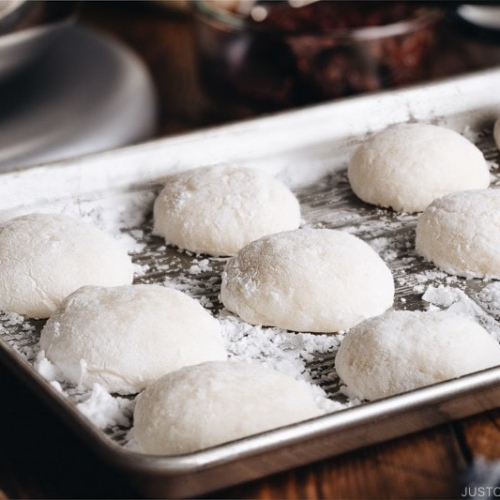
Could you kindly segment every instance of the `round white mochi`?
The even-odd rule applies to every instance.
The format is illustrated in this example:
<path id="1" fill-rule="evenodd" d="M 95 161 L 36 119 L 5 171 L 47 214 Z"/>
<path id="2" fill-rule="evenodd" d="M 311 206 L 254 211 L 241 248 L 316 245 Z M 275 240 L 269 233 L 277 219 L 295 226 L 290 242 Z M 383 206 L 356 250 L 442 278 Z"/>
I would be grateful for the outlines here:
<path id="1" fill-rule="evenodd" d="M 130 258 L 125 249 L 112 237 L 83 220 L 59 214 L 44 214 L 34 213 L 10 220 L 0 225 L 0 309 L 37 318 L 44 318 L 49 316 L 67 295 L 84 285 L 117 286 L 131 283 L 133 279 L 133 266 Z"/>
<path id="2" fill-rule="evenodd" d="M 157 285 L 128 285 L 119 287 L 104 288 L 98 287 L 83 287 L 69 296 L 47 322 L 41 333 L 40 345 L 49 360 L 59 367 L 69 381 L 91 388 L 94 383 L 99 383 L 109 391 L 125 394 L 138 392 L 154 381 L 172 370 L 209 360 L 226 360 L 226 355 L 218 321 L 211 316 L 199 303 L 182 292 Z"/>
<path id="3" fill-rule="evenodd" d="M 358 147 L 351 159 L 348 168 L 348 178 L 353 191 L 362 201 L 382 207 L 389 207 L 399 212 L 418 212 L 424 210 L 434 199 L 456 191 L 487 188 L 490 182 L 489 169 L 481 151 L 472 143 L 455 131 L 433 125 L 420 123 L 394 125 L 370 137 Z"/>
<path id="4" fill-rule="evenodd" d="M 465 317 L 446 312 L 390 311 L 378 317 L 367 320 L 351 330 L 345 335 L 336 357 L 335 366 L 338 374 L 347 387 L 348 393 L 361 399 L 375 400 L 478 371 L 495 366 L 500 365 L 500 346 L 479 324 Z"/>
<path id="5" fill-rule="evenodd" d="M 394 284 L 391 272 L 379 256 L 369 245 L 358 238 L 342 231 L 327 229 L 300 229 L 268 236 L 251 243 L 229 260 L 222 276 L 221 299 L 226 307 L 249 323 L 280 327 L 288 330 L 312 332 L 333 332 L 348 329 L 365 319 L 382 313 L 392 305 L 394 297 Z"/>
<path id="6" fill-rule="evenodd" d="M 491 278 L 500 279 L 500 189 L 494 189 L 466 191 L 452 194 L 436 200 L 420 215 L 416 230 L 416 251 L 426 259 L 432 262 L 440 269 L 450 274 L 471 278 Z"/>
<path id="7" fill-rule="evenodd" d="M 217 166 L 200 168 L 173 175 L 167 179 L 164 187 L 154 204 L 154 233 L 165 238 L 166 243 L 194 252 L 216 255 L 233 255 L 246 244 L 265 235 L 300 227 L 301 218 L 299 203 L 292 193 L 284 184 L 260 170 L 231 166 Z"/>
<path id="8" fill-rule="evenodd" d="M 193 452 L 322 415 L 315 403 L 313 396 L 304 383 L 264 366 L 232 361 L 222 362 L 209 362 L 187 367 L 167 375 L 148 387 L 138 398 L 134 413 L 134 432 L 137 442 L 144 452 L 152 454 L 180 454 Z"/>

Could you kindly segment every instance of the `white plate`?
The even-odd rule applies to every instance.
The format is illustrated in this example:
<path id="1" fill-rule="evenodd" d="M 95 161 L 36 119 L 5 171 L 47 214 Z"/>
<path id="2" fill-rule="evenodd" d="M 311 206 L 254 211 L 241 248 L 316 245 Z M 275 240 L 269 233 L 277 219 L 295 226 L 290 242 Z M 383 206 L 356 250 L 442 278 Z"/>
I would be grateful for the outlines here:
<path id="1" fill-rule="evenodd" d="M 467 4 L 459 7 L 458 14 L 464 19 L 469 22 L 484 28 L 493 29 L 500 29 L 500 6 L 484 5 L 473 5 Z"/>
<path id="2" fill-rule="evenodd" d="M 152 136 L 156 127 L 156 95 L 151 78 L 142 62 L 134 53 L 116 41 L 81 26 L 76 26 L 68 29 L 45 56 L 26 72 L 0 87 L 0 170 L 58 160 L 101 151 L 140 141 Z"/>

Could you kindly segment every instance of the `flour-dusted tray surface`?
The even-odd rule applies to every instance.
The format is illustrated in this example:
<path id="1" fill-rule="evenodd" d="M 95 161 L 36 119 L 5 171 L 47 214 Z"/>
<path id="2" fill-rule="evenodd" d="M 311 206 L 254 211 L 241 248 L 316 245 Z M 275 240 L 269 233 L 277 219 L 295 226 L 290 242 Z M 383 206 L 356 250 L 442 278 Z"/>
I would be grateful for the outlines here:
<path id="1" fill-rule="evenodd" d="M 120 239 L 129 249 L 137 266 L 135 283 L 158 283 L 178 288 L 196 298 L 219 318 L 230 357 L 268 364 L 308 383 L 326 413 L 322 417 L 187 455 L 179 456 L 150 456 L 136 451 L 131 426 L 133 398 L 117 398 L 98 389 L 83 391 L 64 382 L 39 351 L 37 341 L 43 323 L 11 314 L 0 314 L 0 359 L 33 388 L 53 411 L 88 441 L 104 460 L 127 472 L 146 495 L 179 497 L 197 495 L 386 440 L 495 407 L 500 395 L 500 367 L 371 403 L 364 403 L 347 398 L 334 371 L 334 357 L 343 335 L 296 333 L 247 325 L 226 311 L 219 302 L 220 274 L 226 259 L 194 255 L 165 246 L 161 238 L 151 235 L 152 203 L 162 184 L 162 178 L 172 172 L 211 164 L 236 163 L 269 171 L 284 180 L 300 199 L 304 227 L 338 228 L 361 237 L 376 249 L 392 270 L 396 286 L 395 309 L 450 309 L 474 318 L 500 341 L 500 283 L 494 281 L 470 280 L 445 275 L 415 254 L 413 238 L 418 215 L 400 214 L 364 204 L 353 195 L 346 178 L 346 162 L 355 147 L 367 134 L 397 122 L 424 121 L 456 129 L 478 145 L 491 165 L 492 188 L 499 184 L 500 155 L 492 137 L 493 122 L 500 113 L 500 100 L 495 99 L 500 82 L 500 69 L 399 91 L 366 96 L 157 141 L 58 164 L 33 167 L 0 175 L 0 220 L 31 212 L 61 212 L 82 216 Z"/>

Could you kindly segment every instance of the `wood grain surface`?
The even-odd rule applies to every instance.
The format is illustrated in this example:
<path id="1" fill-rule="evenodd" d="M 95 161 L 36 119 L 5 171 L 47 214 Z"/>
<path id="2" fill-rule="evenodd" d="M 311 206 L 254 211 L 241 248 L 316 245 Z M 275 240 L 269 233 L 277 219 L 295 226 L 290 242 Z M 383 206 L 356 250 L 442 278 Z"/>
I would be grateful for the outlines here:
<path id="1" fill-rule="evenodd" d="M 467 470 L 475 458 L 500 459 L 500 409 L 399 439 L 221 491 L 211 493 L 206 498 L 279 499 L 414 499 L 461 498 L 466 492 Z M 40 403 L 35 396 L 4 368 L 0 365 L 0 392 L 2 399 L 0 410 L 0 498 L 141 498 L 142 492 L 133 486 L 126 475 L 111 469 L 99 460 L 78 437 L 73 434 Z M 230 121 L 204 93 L 197 78 L 192 23 L 189 14 L 155 3 L 114 1 L 110 2 L 86 2 L 82 8 L 80 22 L 115 37 L 133 49 L 143 60 L 153 75 L 160 98 L 160 128 L 157 136 L 166 136 Z M 500 39 L 497 34 L 468 29 L 456 21 L 451 13 L 449 22 L 443 27 L 430 78 L 440 78 L 498 65 L 500 61 Z M 446 7 L 451 10 L 454 5 L 446 1 Z"/>

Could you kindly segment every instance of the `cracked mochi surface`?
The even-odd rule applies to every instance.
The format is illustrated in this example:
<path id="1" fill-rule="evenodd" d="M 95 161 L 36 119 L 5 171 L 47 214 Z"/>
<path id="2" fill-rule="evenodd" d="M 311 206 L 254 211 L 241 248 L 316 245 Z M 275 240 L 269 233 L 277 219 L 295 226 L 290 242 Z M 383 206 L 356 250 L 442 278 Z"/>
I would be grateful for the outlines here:
<path id="1" fill-rule="evenodd" d="M 134 434 L 142 451 L 153 454 L 180 454 L 193 452 L 315 417 L 324 414 L 316 405 L 311 392 L 304 383 L 282 373 L 262 365 L 232 361 L 222 362 L 209 362 L 187 367 L 162 377 L 139 395 L 134 413 Z"/>
<path id="2" fill-rule="evenodd" d="M 346 384 L 349 395 L 368 400 L 376 400 L 485 369 L 500 365 L 500 346 L 487 331 L 474 321 L 466 317 L 442 311 L 432 312 L 410 311 L 390 311 L 380 316 L 367 320 L 346 333 L 336 357 L 335 368 L 342 381 Z"/>
<path id="3" fill-rule="evenodd" d="M 65 377 L 71 382 L 90 388 L 97 382 L 109 391 L 125 394 L 138 392 L 157 379 L 169 372 L 185 366 L 209 360 L 225 360 L 227 356 L 223 342 L 218 321 L 195 300 L 182 292 L 157 285 L 129 285 L 118 287 L 84 287 L 69 296 L 47 322 L 41 333 L 40 346 L 49 360 L 60 368 Z"/>
<path id="4" fill-rule="evenodd" d="M 127 251 L 111 236 L 83 220 L 65 215 L 34 213 L 12 219 L 0 225 L 0 309 L 36 318 L 46 318 L 55 310 L 65 297 L 80 287 L 86 285 L 115 286 L 133 283 L 133 265 Z"/>
<path id="5" fill-rule="evenodd" d="M 353 192 L 362 200 L 371 204 L 392 209 L 398 212 L 421 212 L 435 199 L 453 192 L 466 190 L 487 188 L 490 183 L 490 175 L 488 166 L 481 151 L 471 142 L 456 131 L 433 125 L 421 123 L 404 123 L 391 126 L 365 140 L 355 151 L 348 166 L 348 178 Z"/>
<path id="6" fill-rule="evenodd" d="M 440 269 L 450 274 L 470 278 L 489 278 L 500 279 L 500 189 L 491 189 L 483 190 L 474 190 L 455 193 L 436 200 L 423 212 L 419 218 L 416 229 L 416 251 L 427 260 L 432 262 Z"/>
<path id="7" fill-rule="evenodd" d="M 251 243 L 229 260 L 222 276 L 221 299 L 226 308 L 240 316 L 243 320 L 255 325 L 275 326 L 289 330 L 307 332 L 334 332 L 348 329 L 365 319 L 382 313 L 392 306 L 394 298 L 394 281 L 390 270 L 377 253 L 364 241 L 343 231 L 328 229 L 299 229 L 265 237 Z"/>
<path id="8" fill-rule="evenodd" d="M 260 170 L 233 166 L 216 166 L 199 168 L 170 176 L 166 180 L 165 186 L 154 203 L 154 234 L 165 237 L 166 243 L 199 254 L 205 253 L 217 256 L 233 255 L 248 243 L 265 235 L 298 228 L 301 221 L 300 206 L 295 196 L 282 182 Z"/>

